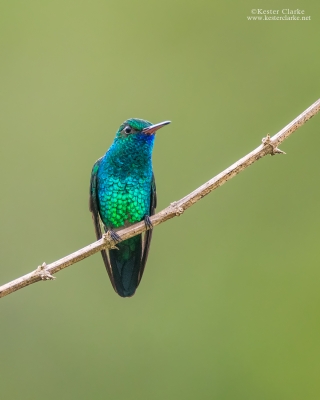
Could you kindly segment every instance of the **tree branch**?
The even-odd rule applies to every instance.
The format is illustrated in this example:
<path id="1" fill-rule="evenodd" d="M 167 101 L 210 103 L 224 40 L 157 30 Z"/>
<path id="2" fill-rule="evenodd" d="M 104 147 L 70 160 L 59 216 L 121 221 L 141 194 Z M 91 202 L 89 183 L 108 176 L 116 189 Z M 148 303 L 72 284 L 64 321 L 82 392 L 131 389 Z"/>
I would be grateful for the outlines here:
<path id="1" fill-rule="evenodd" d="M 259 159 L 269 154 L 273 155 L 284 153 L 276 147 L 281 143 L 296 130 L 314 116 L 320 109 L 320 99 L 319 99 L 278 133 L 272 137 L 268 136 L 262 140 L 262 144 L 250 153 L 198 188 L 180 200 L 172 203 L 166 208 L 151 217 L 150 219 L 154 227 L 176 216 L 180 216 L 183 212 L 195 203 L 239 173 Z M 88 257 L 104 249 L 115 247 L 115 244 L 107 234 L 103 238 L 63 258 L 48 265 L 44 263 L 32 272 L 25 275 L 0 287 L 0 297 L 3 297 L 26 286 L 42 280 L 46 280 L 55 279 L 52 275 L 67 267 Z M 129 227 L 116 231 L 123 241 L 139 234 L 143 233 L 146 229 L 144 222 L 140 222 Z"/>

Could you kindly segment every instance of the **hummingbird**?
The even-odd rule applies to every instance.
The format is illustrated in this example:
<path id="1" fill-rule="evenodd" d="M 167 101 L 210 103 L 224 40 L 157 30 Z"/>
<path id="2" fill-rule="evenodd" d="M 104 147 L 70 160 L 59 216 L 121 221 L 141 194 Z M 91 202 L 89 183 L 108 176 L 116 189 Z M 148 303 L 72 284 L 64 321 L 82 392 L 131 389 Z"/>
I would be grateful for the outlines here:
<path id="1" fill-rule="evenodd" d="M 100 251 L 112 285 L 116 293 L 122 297 L 131 297 L 135 292 L 141 280 L 148 256 L 152 235 L 152 224 L 149 216 L 154 215 L 157 202 L 157 197 L 155 181 L 152 164 L 152 154 L 156 132 L 171 121 L 166 121 L 156 124 L 143 119 L 131 118 L 120 125 L 112 144 L 104 156 L 97 160 L 93 166 L 91 173 L 89 207 L 91 211 L 97 239 L 101 238 L 104 232 L 110 235 L 116 244 L 116 248 Z M 121 228 L 129 226 L 143 220 L 147 229 L 144 233 L 122 241 L 117 232 Z"/>

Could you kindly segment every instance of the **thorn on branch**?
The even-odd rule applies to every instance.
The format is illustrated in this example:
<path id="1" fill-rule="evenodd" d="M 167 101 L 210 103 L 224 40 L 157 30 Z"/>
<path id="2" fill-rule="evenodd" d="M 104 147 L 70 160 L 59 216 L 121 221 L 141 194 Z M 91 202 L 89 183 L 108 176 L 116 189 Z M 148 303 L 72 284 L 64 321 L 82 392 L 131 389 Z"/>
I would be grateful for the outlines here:
<path id="1" fill-rule="evenodd" d="M 270 146 L 272 150 L 271 149 L 271 153 L 270 153 L 272 156 L 276 154 L 286 154 L 285 152 L 277 148 L 275 144 L 272 143 L 271 139 L 269 134 L 268 133 L 266 137 L 262 139 L 263 146 Z"/>
<path id="2" fill-rule="evenodd" d="M 50 274 L 50 272 L 46 269 L 47 265 L 45 262 L 44 262 L 42 265 L 38 266 L 36 270 L 35 269 L 35 274 L 38 274 L 41 278 L 43 280 L 53 280 L 57 278 Z"/>

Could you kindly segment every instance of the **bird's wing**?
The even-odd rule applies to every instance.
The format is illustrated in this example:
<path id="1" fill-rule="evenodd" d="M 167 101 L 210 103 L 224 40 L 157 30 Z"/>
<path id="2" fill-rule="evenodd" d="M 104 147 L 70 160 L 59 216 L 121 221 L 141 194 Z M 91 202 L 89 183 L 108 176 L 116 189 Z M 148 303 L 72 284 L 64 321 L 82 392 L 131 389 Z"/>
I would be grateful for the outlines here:
<path id="1" fill-rule="evenodd" d="M 151 241 L 152 237 L 153 229 L 150 230 L 150 229 L 145 232 L 143 242 L 143 250 L 141 264 L 138 280 L 138 286 L 140 282 L 144 271 L 148 256 Z M 155 214 L 155 210 L 157 205 L 157 197 L 155 179 L 153 173 L 152 178 L 151 188 L 150 203 L 150 207 L 149 214 L 150 216 Z"/>
<path id="2" fill-rule="evenodd" d="M 97 187 L 97 175 L 100 163 L 102 158 L 97 160 L 92 169 L 90 183 L 89 206 L 89 210 L 91 211 L 97 239 L 98 240 L 102 238 L 102 222 L 100 218 L 99 211 L 99 203 Z M 114 280 L 111 270 L 110 264 L 106 250 L 102 250 L 101 253 L 103 260 L 111 282 L 114 288 L 115 287 Z"/>

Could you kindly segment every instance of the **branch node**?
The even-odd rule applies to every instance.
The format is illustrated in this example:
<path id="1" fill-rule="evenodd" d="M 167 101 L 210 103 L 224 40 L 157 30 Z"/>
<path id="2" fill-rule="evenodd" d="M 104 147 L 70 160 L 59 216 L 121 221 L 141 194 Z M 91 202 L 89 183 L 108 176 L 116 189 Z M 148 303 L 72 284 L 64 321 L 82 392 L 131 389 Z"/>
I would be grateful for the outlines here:
<path id="1" fill-rule="evenodd" d="M 36 270 L 34 271 L 37 276 L 38 274 L 41 278 L 41 280 L 53 280 L 57 278 L 50 274 L 50 272 L 46 269 L 47 265 L 45 262 L 44 262 L 42 265 L 38 266 Z"/>
<path id="2" fill-rule="evenodd" d="M 271 150 L 271 156 L 275 155 L 276 154 L 286 154 L 285 152 L 277 148 L 275 144 L 273 143 L 269 134 L 268 133 L 266 137 L 262 139 L 262 143 L 264 147 L 269 146 L 270 146 Z"/>
<path id="3" fill-rule="evenodd" d="M 119 248 L 115 245 L 115 241 L 113 239 L 109 230 L 107 232 L 102 235 L 102 239 L 110 245 L 108 247 L 111 249 L 115 249 L 119 250 Z"/>
<path id="4" fill-rule="evenodd" d="M 185 210 L 181 207 L 177 207 L 175 211 L 175 215 L 178 216 L 182 215 L 184 211 Z"/>
<path id="5" fill-rule="evenodd" d="M 179 216 L 183 214 L 184 210 L 182 207 L 178 207 L 177 211 L 176 212 L 176 216 Z"/>
<path id="6" fill-rule="evenodd" d="M 182 215 L 185 210 L 180 206 L 178 206 L 179 202 L 177 201 L 173 201 L 175 202 L 170 203 L 170 206 L 172 210 L 175 215 L 175 216 L 179 216 Z"/>

